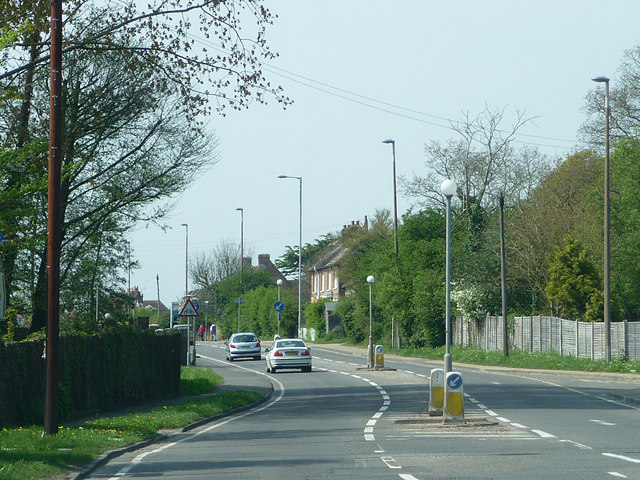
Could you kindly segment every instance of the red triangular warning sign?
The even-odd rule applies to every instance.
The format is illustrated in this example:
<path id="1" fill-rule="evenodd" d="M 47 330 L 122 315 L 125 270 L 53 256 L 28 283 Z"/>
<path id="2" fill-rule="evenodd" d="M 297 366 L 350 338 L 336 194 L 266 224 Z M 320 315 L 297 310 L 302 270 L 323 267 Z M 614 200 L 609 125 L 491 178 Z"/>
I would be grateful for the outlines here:
<path id="1" fill-rule="evenodd" d="M 179 315 L 179 316 L 186 317 L 197 317 L 198 313 L 190 299 L 187 299 Z"/>

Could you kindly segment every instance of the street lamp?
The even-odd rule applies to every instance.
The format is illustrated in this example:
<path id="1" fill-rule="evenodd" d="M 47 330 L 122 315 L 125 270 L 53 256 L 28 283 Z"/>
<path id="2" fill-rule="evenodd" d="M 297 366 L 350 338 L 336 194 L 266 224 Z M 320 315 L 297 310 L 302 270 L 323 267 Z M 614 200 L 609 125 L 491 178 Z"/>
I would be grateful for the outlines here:
<path id="1" fill-rule="evenodd" d="M 605 84 L 605 154 L 604 177 L 604 313 L 605 335 L 606 357 L 607 362 L 611 362 L 610 312 L 610 205 L 609 192 L 610 180 L 609 176 L 610 164 L 609 118 L 610 114 L 609 89 L 609 78 L 602 76 L 591 79 L 595 82 Z"/>
<path id="2" fill-rule="evenodd" d="M 280 175 L 277 177 L 283 179 L 287 178 L 299 180 L 299 234 L 298 277 L 298 332 L 297 336 L 300 337 L 301 333 L 301 318 L 302 314 L 301 310 L 302 302 L 301 288 L 302 278 L 301 274 L 302 264 L 302 255 L 301 251 L 302 247 L 302 176 L 294 176 Z"/>
<path id="3" fill-rule="evenodd" d="M 369 302 L 370 330 L 368 352 L 367 356 L 368 360 L 368 368 L 374 368 L 373 355 L 373 348 L 372 325 L 372 285 L 375 280 L 374 276 L 370 275 L 367 277 L 367 281 L 369 284 Z"/>
<path id="4" fill-rule="evenodd" d="M 394 213 L 394 224 L 393 228 L 394 236 L 394 250 L 395 254 L 396 266 L 397 268 L 398 256 L 398 242 L 397 231 L 398 225 L 397 204 L 396 181 L 396 165 L 395 144 L 395 140 L 391 139 L 383 140 L 382 143 L 392 145 L 393 167 L 393 179 Z M 391 339 L 391 348 L 393 348 L 395 328 L 395 316 L 396 315 L 392 314 Z"/>
<path id="5" fill-rule="evenodd" d="M 240 293 L 242 294 L 243 281 L 244 261 L 243 246 L 244 244 L 243 237 L 244 209 L 242 208 L 236 208 L 237 211 L 240 211 L 241 215 L 241 230 L 240 255 L 241 277 L 241 291 Z"/>
<path id="6" fill-rule="evenodd" d="M 187 298 L 188 294 L 188 224 L 184 223 L 186 224 L 181 224 L 181 226 L 185 227 L 185 298 Z"/>
<path id="7" fill-rule="evenodd" d="M 278 279 L 276 283 L 277 283 L 278 295 L 278 302 L 282 301 L 281 300 L 281 286 L 283 285 L 283 281 L 282 279 Z M 280 329 L 281 315 L 281 311 L 277 311 L 278 323 L 278 329 L 277 331 L 279 337 L 280 335 Z"/>
<path id="8" fill-rule="evenodd" d="M 447 179 L 441 183 L 441 192 L 445 195 L 446 201 L 446 332 L 446 352 L 444 356 L 444 369 L 445 375 L 452 370 L 452 361 L 450 349 L 451 347 L 451 328 L 450 305 L 451 264 L 451 199 L 457 190 L 457 185 L 453 180 Z"/>
<path id="9" fill-rule="evenodd" d="M 382 142 L 383 144 L 392 144 L 393 165 L 393 184 L 394 206 L 394 229 L 393 227 L 394 235 L 394 244 L 396 260 L 398 256 L 398 242 L 397 231 L 398 225 L 397 204 L 396 181 L 396 165 L 395 144 L 395 140 L 391 139 L 387 139 Z"/>

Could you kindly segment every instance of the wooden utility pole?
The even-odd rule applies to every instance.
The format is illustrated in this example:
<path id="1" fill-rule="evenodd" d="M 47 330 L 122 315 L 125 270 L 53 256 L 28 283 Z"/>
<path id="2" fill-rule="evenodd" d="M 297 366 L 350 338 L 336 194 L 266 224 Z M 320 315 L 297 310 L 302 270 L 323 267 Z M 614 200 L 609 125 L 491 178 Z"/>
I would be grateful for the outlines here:
<path id="1" fill-rule="evenodd" d="M 47 367 L 44 430 L 44 435 L 57 434 L 59 414 L 58 408 L 59 386 L 59 301 L 61 230 L 60 226 L 61 220 L 60 216 L 61 208 L 60 192 L 62 153 L 62 10 L 62 0 L 51 0 L 51 62 L 50 85 L 50 119 L 48 177 L 48 247 L 47 251 L 48 273 L 48 312 L 46 354 Z"/>
<path id="2" fill-rule="evenodd" d="M 504 196 L 502 193 L 499 198 L 500 214 L 500 229 L 501 233 L 500 240 L 501 270 L 501 286 L 502 306 L 503 328 L 503 351 L 505 357 L 509 355 L 508 335 L 507 314 L 507 298 L 506 275 L 506 262 L 504 216 Z"/>

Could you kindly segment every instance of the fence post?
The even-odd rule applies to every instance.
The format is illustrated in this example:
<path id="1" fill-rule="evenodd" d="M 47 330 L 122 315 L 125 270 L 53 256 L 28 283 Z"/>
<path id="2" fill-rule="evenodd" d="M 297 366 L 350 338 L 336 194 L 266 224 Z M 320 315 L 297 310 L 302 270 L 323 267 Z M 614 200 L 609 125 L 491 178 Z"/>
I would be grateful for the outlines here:
<path id="1" fill-rule="evenodd" d="M 560 351 L 560 355 L 564 357 L 563 338 L 563 330 L 564 320 L 562 319 L 558 319 L 559 325 L 559 333 Z"/>
<path id="2" fill-rule="evenodd" d="M 529 321 L 529 327 L 530 333 L 529 331 L 530 347 L 530 353 L 533 353 L 533 316 L 530 316 Z"/>
<path id="3" fill-rule="evenodd" d="M 594 322 L 591 322 L 591 359 L 592 361 L 595 360 L 595 354 L 594 350 L 595 342 L 595 329 Z"/>
<path id="4" fill-rule="evenodd" d="M 629 349 L 628 328 L 628 324 L 627 320 L 623 320 L 623 331 L 624 353 L 624 357 L 627 361 L 629 358 Z"/>
<path id="5" fill-rule="evenodd" d="M 575 354 L 576 358 L 579 358 L 579 324 L 580 324 L 579 320 L 576 319 L 575 324 L 576 322 L 576 329 L 575 348 Z"/>

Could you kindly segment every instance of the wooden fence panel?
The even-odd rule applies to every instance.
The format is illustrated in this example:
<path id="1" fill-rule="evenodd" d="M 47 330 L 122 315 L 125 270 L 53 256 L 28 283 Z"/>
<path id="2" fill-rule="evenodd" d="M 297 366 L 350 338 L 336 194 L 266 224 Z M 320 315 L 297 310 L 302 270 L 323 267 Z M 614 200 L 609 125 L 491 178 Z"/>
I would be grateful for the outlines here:
<path id="1" fill-rule="evenodd" d="M 530 352 L 539 351 L 547 352 L 553 350 L 564 356 L 575 356 L 597 360 L 604 360 L 606 356 L 604 322 L 579 322 L 552 317 L 536 316 L 516 317 L 509 329 L 509 348 Z M 487 316 L 483 322 L 477 323 L 469 319 L 453 318 L 452 338 L 455 344 L 490 350 L 501 350 L 503 346 L 503 325 L 501 316 Z M 612 322 L 611 327 L 611 358 L 627 358 L 632 361 L 640 361 L 640 322 Z"/>

